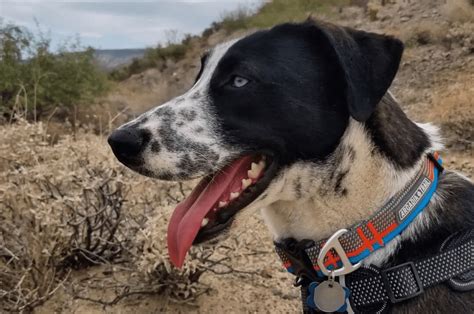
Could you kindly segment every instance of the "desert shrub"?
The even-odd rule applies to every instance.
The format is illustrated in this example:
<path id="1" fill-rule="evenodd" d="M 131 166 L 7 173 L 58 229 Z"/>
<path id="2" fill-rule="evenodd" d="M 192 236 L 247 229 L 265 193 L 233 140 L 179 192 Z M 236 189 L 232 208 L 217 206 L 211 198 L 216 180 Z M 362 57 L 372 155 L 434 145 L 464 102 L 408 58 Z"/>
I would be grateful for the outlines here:
<path id="1" fill-rule="evenodd" d="M 2 127 L 0 146 L 0 303 L 4 310 L 27 310 L 39 304 L 51 296 L 67 277 L 70 268 L 76 269 L 114 261 L 119 258 L 125 259 L 132 246 L 133 235 L 139 227 L 140 215 L 124 209 L 124 201 L 127 191 L 131 189 L 133 174 L 125 175 L 123 169 L 116 164 L 109 154 L 104 139 L 90 134 L 78 134 L 81 140 L 74 141 L 71 136 L 63 136 L 56 145 L 51 145 L 46 126 L 40 123 L 32 124 L 21 121 L 19 123 Z"/>
<path id="2" fill-rule="evenodd" d="M 447 0 L 445 4 L 441 8 L 441 10 L 448 19 L 452 22 L 474 22 L 474 0 Z"/>
<path id="3" fill-rule="evenodd" d="M 248 28 L 249 20 L 253 13 L 248 7 L 244 6 L 239 6 L 236 10 L 228 12 L 223 14 L 220 21 L 216 23 L 217 27 L 225 30 L 230 33 L 239 30 Z"/>
<path id="4" fill-rule="evenodd" d="M 66 41 L 55 52 L 51 48 L 50 40 L 40 29 L 36 35 L 25 28 L 10 24 L 4 24 L 0 19 L 0 73 L 0 113 L 4 117 L 10 117 L 15 113 L 29 119 L 38 120 L 45 113 L 56 107 L 64 107 L 68 108 L 88 104 L 108 89 L 107 78 L 94 64 L 94 49 L 81 46 L 79 39 Z"/>
<path id="5" fill-rule="evenodd" d="M 442 25 L 439 25 L 432 22 L 421 22 L 421 23 L 402 29 L 400 35 L 401 38 L 408 47 L 412 46 L 432 44 L 441 43 L 445 41 L 448 34 L 448 30 Z"/>
<path id="6" fill-rule="evenodd" d="M 1 155 L 0 207 L 0 303 L 4 310 L 28 310 L 44 301 L 51 296 L 67 277 L 70 267 L 77 268 L 111 261 L 121 253 L 125 237 L 117 232 L 121 222 L 120 213 L 124 194 L 120 181 L 121 173 L 106 166 L 102 163 L 91 164 L 87 142 L 67 145 L 71 138 L 66 136 L 55 146 L 51 146 L 44 126 L 40 123 L 34 125 L 23 122 L 16 125 L 2 127 Z"/>
<path id="7" fill-rule="evenodd" d="M 249 258 L 255 255 L 253 248 L 260 248 L 264 241 L 259 234 L 250 233 L 248 237 L 238 235 L 218 244 L 192 248 L 186 264 L 180 271 L 169 264 L 166 246 L 166 230 L 170 213 L 176 204 L 188 193 L 195 182 L 183 184 L 154 181 L 136 174 L 120 166 L 107 146 L 105 138 L 79 130 L 75 136 L 64 135 L 54 141 L 48 134 L 49 125 L 41 123 L 32 124 L 21 120 L 14 124 L 0 126 L 0 311 L 28 311 L 47 300 L 59 290 L 68 292 L 75 298 L 87 300 L 105 305 L 112 305 L 127 297 L 139 294 L 166 295 L 170 301 L 192 303 L 211 288 L 200 279 L 204 275 L 224 275 L 233 273 L 245 276 L 259 275 L 256 271 L 248 271 L 236 268 L 232 262 L 244 257 Z M 97 266 L 109 268 L 101 274 L 75 280 L 72 271 Z"/>

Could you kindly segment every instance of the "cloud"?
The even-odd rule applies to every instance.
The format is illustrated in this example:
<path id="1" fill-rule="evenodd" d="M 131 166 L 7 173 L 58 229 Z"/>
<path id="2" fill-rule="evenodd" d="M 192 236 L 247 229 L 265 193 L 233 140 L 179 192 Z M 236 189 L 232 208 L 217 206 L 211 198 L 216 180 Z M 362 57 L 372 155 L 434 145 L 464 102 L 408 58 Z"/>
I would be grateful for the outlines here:
<path id="1" fill-rule="evenodd" d="M 102 38 L 103 36 L 102 34 L 94 32 L 83 32 L 79 33 L 80 37 L 83 38 Z"/>
<path id="2" fill-rule="evenodd" d="M 34 20 L 37 19 L 43 29 L 50 30 L 53 41 L 57 43 L 66 38 L 80 34 L 83 44 L 94 46 L 98 48 L 126 48 L 152 46 L 166 40 L 166 30 L 177 30 L 180 34 L 189 33 L 196 34 L 202 31 L 221 16 L 223 11 L 235 10 L 240 5 L 255 6 L 263 0 L 249 0 L 197 1 L 193 0 L 181 1 L 133 1 L 117 0 L 87 1 L 47 1 L 43 0 L 23 1 L 0 0 L 0 15 L 8 21 L 34 29 L 35 25 Z"/>

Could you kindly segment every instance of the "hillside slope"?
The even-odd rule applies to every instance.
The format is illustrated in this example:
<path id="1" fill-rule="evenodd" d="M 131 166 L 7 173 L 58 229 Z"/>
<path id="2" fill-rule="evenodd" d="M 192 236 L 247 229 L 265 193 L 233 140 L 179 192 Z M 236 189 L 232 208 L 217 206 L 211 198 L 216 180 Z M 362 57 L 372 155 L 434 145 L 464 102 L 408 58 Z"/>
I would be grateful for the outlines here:
<path id="1" fill-rule="evenodd" d="M 108 71 L 112 70 L 118 67 L 130 64 L 134 59 L 138 59 L 143 57 L 146 49 L 98 49 L 94 51 L 94 57 L 96 62 L 101 69 Z"/>

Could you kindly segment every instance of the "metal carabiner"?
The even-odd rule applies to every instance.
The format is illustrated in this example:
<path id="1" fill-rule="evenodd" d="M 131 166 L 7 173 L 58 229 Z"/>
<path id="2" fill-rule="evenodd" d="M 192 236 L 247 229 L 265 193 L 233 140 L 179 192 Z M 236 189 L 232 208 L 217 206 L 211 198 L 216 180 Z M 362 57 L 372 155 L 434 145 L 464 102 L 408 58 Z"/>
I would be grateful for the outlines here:
<path id="1" fill-rule="evenodd" d="M 349 231 L 346 229 L 340 229 L 331 236 L 325 243 L 320 251 L 317 259 L 317 263 L 321 271 L 324 275 L 333 277 L 345 275 L 352 272 L 356 270 L 361 266 L 360 262 L 354 265 L 350 261 L 340 243 L 339 238 L 345 233 Z M 335 250 L 340 258 L 341 264 L 342 262 L 342 267 L 335 269 L 331 270 L 327 269 L 324 263 L 325 258 L 331 249 Z"/>

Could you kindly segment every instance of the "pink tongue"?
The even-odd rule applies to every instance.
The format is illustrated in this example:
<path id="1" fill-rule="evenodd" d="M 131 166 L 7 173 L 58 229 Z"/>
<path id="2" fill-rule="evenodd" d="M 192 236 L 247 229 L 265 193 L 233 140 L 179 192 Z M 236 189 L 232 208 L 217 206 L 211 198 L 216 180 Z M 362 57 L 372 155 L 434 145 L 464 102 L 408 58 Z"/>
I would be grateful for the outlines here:
<path id="1" fill-rule="evenodd" d="M 211 181 L 204 179 L 197 185 L 189 196 L 177 206 L 172 215 L 169 223 L 167 239 L 169 255 L 172 263 L 176 266 L 180 268 L 183 264 L 185 257 L 193 242 L 201 226 L 201 222 L 209 211 L 211 211 L 216 203 L 223 198 L 222 196 L 230 193 L 236 182 L 240 183 L 241 179 L 247 177 L 247 172 L 253 160 L 253 156 L 245 156 L 235 161 L 220 171 Z"/>

